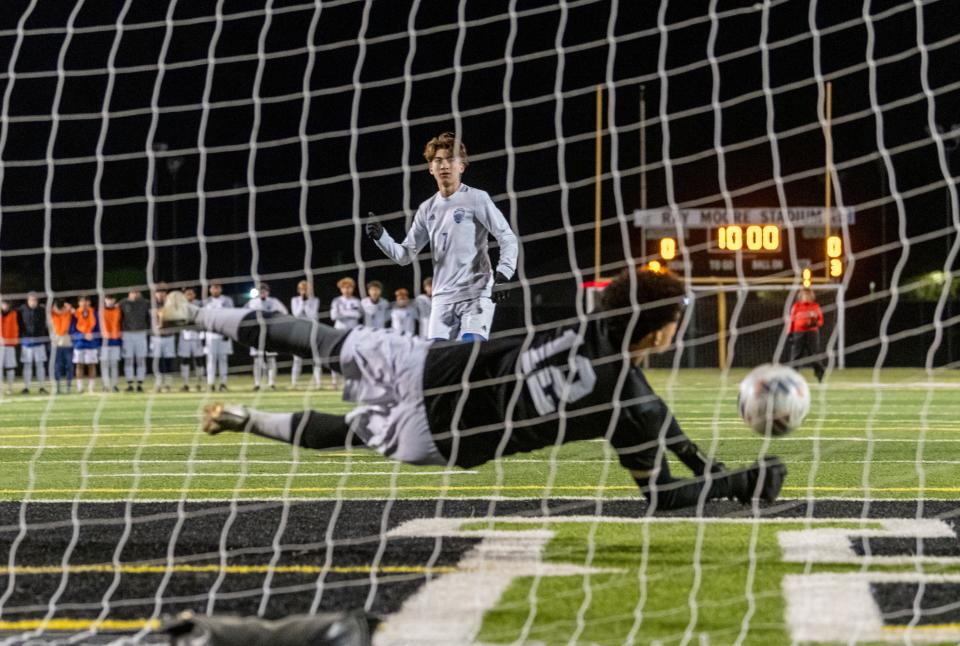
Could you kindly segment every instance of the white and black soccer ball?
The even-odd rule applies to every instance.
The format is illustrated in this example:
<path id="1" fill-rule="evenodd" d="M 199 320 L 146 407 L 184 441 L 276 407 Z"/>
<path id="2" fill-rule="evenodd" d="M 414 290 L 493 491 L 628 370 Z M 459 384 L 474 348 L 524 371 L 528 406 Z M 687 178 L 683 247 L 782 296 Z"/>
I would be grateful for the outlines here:
<path id="1" fill-rule="evenodd" d="M 764 364 L 753 369 L 741 382 L 738 394 L 738 410 L 741 417 L 750 428 L 762 435 L 782 436 L 797 428 L 804 420 L 810 408 L 810 392 L 807 382 L 796 370 L 787 366 L 771 364 Z"/>

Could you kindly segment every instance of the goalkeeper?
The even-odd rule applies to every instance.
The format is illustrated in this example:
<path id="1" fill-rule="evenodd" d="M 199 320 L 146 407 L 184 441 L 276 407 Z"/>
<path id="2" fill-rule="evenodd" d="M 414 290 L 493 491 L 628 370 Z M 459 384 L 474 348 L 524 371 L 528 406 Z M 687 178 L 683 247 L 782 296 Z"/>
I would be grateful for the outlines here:
<path id="1" fill-rule="evenodd" d="M 429 171 L 436 181 L 438 192 L 419 206 L 410 229 L 402 243 L 395 242 L 378 221 L 370 220 L 365 227 L 367 234 L 386 255 L 400 265 L 410 264 L 429 241 L 433 257 L 432 307 L 427 331 L 421 330 L 421 336 L 436 340 L 485 340 L 489 338 L 496 304 L 507 296 L 505 283 L 514 276 L 518 253 L 518 240 L 503 215 L 486 192 L 463 184 L 460 179 L 468 163 L 466 148 L 452 133 L 444 133 L 428 141 L 424 151 Z M 500 246 L 498 266 L 494 272 L 488 255 L 488 238 L 491 234 Z"/>
<path id="2" fill-rule="evenodd" d="M 270 313 L 227 309 L 203 310 L 187 304 L 184 298 L 168 298 L 164 321 L 198 325 L 246 344 L 338 363 L 337 370 L 353 382 L 349 390 L 359 405 L 345 416 L 323 413 L 267 413 L 244 407 L 215 404 L 207 409 L 204 430 L 212 435 L 224 431 L 249 431 L 262 436 L 318 450 L 348 447 L 354 437 L 384 455 L 409 464 L 472 467 L 504 456 L 580 440 L 607 438 L 643 493 L 657 509 L 672 509 L 696 505 L 702 499 L 726 498 L 776 500 L 787 468 L 773 456 L 748 468 L 728 471 L 721 463 L 712 461 L 684 434 L 663 401 L 654 393 L 637 364 L 645 353 L 665 351 L 671 343 L 683 308 L 684 287 L 674 276 L 642 270 L 632 276 L 626 270 L 604 290 L 600 310 L 583 325 L 542 330 L 529 339 L 523 336 L 471 344 L 432 342 L 393 331 L 360 327 L 347 331 Z M 672 478 L 665 455 L 668 448 L 693 472 L 695 478 Z"/>

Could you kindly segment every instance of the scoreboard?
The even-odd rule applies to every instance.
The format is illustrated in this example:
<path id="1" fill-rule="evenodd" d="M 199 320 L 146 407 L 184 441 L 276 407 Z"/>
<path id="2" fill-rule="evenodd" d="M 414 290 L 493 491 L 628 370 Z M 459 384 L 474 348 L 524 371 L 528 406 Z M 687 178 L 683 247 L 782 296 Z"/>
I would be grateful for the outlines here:
<path id="1" fill-rule="evenodd" d="M 720 209 L 678 209 L 638 210 L 634 212 L 634 225 L 641 229 L 642 251 L 645 259 L 682 275 L 689 269 L 692 277 L 714 280 L 735 279 L 742 275 L 748 279 L 791 280 L 801 273 L 805 284 L 811 281 L 840 281 L 845 268 L 847 251 L 844 247 L 842 229 L 855 223 L 854 210 L 846 208 L 792 207 L 785 210 L 778 208 Z M 791 254 L 791 246 L 796 252 L 796 264 Z"/>

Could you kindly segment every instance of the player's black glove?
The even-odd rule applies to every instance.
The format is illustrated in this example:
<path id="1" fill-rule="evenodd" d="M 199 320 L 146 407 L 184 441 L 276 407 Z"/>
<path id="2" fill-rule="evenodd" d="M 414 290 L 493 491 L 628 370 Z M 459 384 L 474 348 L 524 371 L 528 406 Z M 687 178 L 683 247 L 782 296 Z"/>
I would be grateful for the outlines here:
<path id="1" fill-rule="evenodd" d="M 491 300 L 495 303 L 502 303 L 509 299 L 510 293 L 508 290 L 510 290 L 509 279 L 498 270 L 495 274 L 494 286 L 491 295 Z"/>
<path id="2" fill-rule="evenodd" d="M 379 241 L 383 234 L 383 227 L 381 223 L 372 219 L 376 216 L 373 212 L 369 212 L 368 215 L 369 219 L 365 225 L 365 232 L 368 237 L 369 238 L 374 241 Z"/>

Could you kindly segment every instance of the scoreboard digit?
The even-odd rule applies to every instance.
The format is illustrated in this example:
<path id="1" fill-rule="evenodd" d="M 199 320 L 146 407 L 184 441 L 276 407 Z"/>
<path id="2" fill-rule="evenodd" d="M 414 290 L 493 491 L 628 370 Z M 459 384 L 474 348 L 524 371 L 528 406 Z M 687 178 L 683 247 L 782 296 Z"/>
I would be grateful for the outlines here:
<path id="1" fill-rule="evenodd" d="M 739 225 L 720 226 L 716 230 L 717 249 L 721 250 L 738 251 L 745 248 L 750 251 L 779 251 L 781 235 L 779 225 L 749 225 L 745 227 Z"/>

